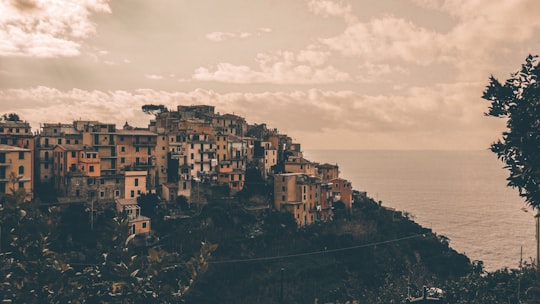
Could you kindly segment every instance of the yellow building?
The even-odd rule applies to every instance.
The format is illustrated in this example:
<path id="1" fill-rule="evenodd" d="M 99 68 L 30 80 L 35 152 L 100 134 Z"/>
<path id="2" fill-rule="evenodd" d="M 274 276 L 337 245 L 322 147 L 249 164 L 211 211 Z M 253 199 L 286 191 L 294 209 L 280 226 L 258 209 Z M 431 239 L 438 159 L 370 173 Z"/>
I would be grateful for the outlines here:
<path id="1" fill-rule="evenodd" d="M 218 175 L 217 180 L 219 184 L 226 184 L 233 193 L 240 191 L 243 189 L 245 182 L 245 171 L 234 169 L 231 161 L 223 161 L 219 163 L 218 170 Z"/>
<path id="2" fill-rule="evenodd" d="M 311 177 L 301 173 L 285 173 L 274 175 L 274 208 L 279 211 L 292 213 L 296 221 L 298 226 L 303 226 L 311 224 L 318 219 L 318 210 L 320 210 L 321 186 L 319 179 L 316 177 Z"/>
<path id="3" fill-rule="evenodd" d="M 32 161 L 32 154 L 31 150 L 8 145 L 0 144 L 0 194 L 10 194 L 19 189 L 24 189 L 28 195 L 25 199 L 29 200 L 33 198 Z"/>
<path id="4" fill-rule="evenodd" d="M 125 198 L 136 198 L 143 194 L 147 194 L 146 181 L 147 175 L 146 171 L 125 171 Z"/>
<path id="5" fill-rule="evenodd" d="M 136 235 L 149 233 L 151 229 L 151 219 L 145 216 L 142 216 L 141 213 L 140 206 L 137 205 L 136 199 L 132 198 L 126 199 L 116 199 L 116 208 L 119 213 L 125 212 L 128 220 L 129 230 L 129 234 L 134 234 Z"/>
<path id="6" fill-rule="evenodd" d="M 289 158 L 285 163 L 285 172 L 292 173 L 302 173 L 311 176 L 316 176 L 317 174 L 317 170 L 316 163 L 313 163 L 309 161 L 302 157 L 289 157 Z"/>
<path id="7" fill-rule="evenodd" d="M 28 187 L 33 191 L 35 184 L 34 169 L 35 137 L 31 130 L 31 126 L 28 122 L 20 120 L 14 121 L 0 119 L 0 144 L 14 146 L 21 148 L 30 150 L 31 166 L 27 171 L 26 175 L 30 180 Z"/>
<path id="8" fill-rule="evenodd" d="M 338 165 L 334 165 L 326 163 L 324 164 L 320 164 L 316 166 L 318 175 L 322 180 L 325 183 L 330 181 L 339 177 L 339 169 Z"/>

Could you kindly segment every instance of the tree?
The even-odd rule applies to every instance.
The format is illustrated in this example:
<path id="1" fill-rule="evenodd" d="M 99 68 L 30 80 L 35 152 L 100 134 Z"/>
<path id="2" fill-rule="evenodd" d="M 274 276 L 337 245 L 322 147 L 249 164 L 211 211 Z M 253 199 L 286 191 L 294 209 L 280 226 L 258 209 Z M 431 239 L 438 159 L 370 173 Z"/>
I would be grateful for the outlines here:
<path id="1" fill-rule="evenodd" d="M 520 196 L 525 198 L 526 203 L 537 210 L 536 221 L 540 226 L 540 97 L 540 85 L 539 81 L 540 71 L 538 56 L 529 55 L 519 71 L 515 73 L 503 84 L 492 76 L 490 78 L 490 83 L 484 92 L 482 97 L 491 103 L 489 110 L 485 115 L 506 119 L 507 130 L 502 133 L 502 138 L 491 145 L 491 151 L 497 154 L 498 158 L 505 163 L 505 168 L 509 169 L 508 186 L 518 188 Z M 537 255 L 536 262 L 537 270 L 540 274 L 540 235 L 537 235 Z"/>
<path id="2" fill-rule="evenodd" d="M 527 204 L 536 209 L 540 208 L 540 155 L 539 151 L 540 147 L 540 84 L 538 80 L 540 70 L 538 56 L 529 55 L 519 71 L 514 73 L 503 85 L 491 75 L 490 83 L 484 92 L 482 97 L 491 103 L 489 110 L 485 115 L 507 119 L 506 126 L 508 130 L 502 133 L 502 138 L 491 145 L 491 149 L 505 164 L 510 173 L 508 179 L 508 186 L 518 188 L 520 196 L 524 197 Z"/>
<path id="3" fill-rule="evenodd" d="M 152 115 L 157 115 L 164 112 L 168 112 L 168 108 L 163 105 L 162 105 L 147 104 L 142 106 L 142 111 L 147 114 Z"/>
<path id="4" fill-rule="evenodd" d="M 4 114 L 2 115 L 2 119 L 6 121 L 13 121 L 15 122 L 20 121 L 20 118 L 18 114 L 14 113 L 10 113 L 8 114 Z"/>

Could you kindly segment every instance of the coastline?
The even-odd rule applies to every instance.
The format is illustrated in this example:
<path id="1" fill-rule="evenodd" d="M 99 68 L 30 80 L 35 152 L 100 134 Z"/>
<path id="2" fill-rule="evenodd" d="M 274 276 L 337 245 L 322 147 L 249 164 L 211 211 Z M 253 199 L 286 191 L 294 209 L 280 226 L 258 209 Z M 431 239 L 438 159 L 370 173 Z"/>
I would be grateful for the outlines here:
<path id="1" fill-rule="evenodd" d="M 307 150 L 305 156 L 316 162 L 338 163 L 343 176 L 351 180 L 354 189 L 367 192 L 368 196 L 379 201 L 385 206 L 410 213 L 419 224 L 449 238 L 452 248 L 467 255 L 473 260 L 482 260 L 487 270 L 492 271 L 506 267 L 515 268 L 519 266 L 521 248 L 523 245 L 523 260 L 527 261 L 535 255 L 534 218 L 521 210 L 525 205 L 516 190 L 506 187 L 506 172 L 494 154 L 486 150 L 463 151 L 459 150 L 415 150 Z"/>

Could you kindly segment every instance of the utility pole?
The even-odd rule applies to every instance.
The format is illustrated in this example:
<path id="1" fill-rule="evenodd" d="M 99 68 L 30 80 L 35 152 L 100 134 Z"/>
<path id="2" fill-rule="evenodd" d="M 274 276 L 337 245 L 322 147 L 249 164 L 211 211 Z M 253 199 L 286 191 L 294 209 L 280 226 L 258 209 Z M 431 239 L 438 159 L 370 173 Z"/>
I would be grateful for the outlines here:
<path id="1" fill-rule="evenodd" d="M 517 297 L 518 303 L 521 303 L 520 296 L 521 283 L 522 271 L 522 266 L 523 250 L 523 246 L 521 246 L 520 251 L 520 255 L 519 272 L 518 280 Z"/>
<path id="2" fill-rule="evenodd" d="M 91 221 L 90 225 L 91 227 L 91 231 L 93 231 L 94 217 L 94 201 L 92 198 L 91 203 Z"/>
<path id="3" fill-rule="evenodd" d="M 538 276 L 540 273 L 540 264 L 539 266 L 540 260 L 540 209 L 538 206 L 536 209 L 536 215 L 534 216 L 536 219 L 536 275 Z"/>
<path id="4" fill-rule="evenodd" d="M 284 268 L 281 268 L 281 275 L 280 292 L 280 304 L 284 304 Z"/>

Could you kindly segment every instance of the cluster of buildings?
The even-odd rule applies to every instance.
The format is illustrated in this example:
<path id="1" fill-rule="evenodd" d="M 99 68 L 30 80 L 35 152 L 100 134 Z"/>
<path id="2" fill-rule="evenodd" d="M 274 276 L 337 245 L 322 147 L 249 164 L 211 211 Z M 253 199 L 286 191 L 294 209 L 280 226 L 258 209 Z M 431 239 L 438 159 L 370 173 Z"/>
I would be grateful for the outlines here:
<path id="1" fill-rule="evenodd" d="M 176 110 L 157 113 L 146 128 L 131 127 L 128 123 L 121 127 L 111 123 L 79 120 L 69 124 L 61 123 L 43 123 L 37 133 L 32 133 L 29 123 L 21 120 L 9 120 L 4 117 L 0 121 L 0 195 L 23 188 L 27 194 L 27 199 L 32 199 L 36 189 L 53 188 L 61 202 L 91 202 L 98 205 L 115 204 L 119 210 L 127 211 L 133 223 L 132 233 L 143 233 L 150 230 L 149 219 L 141 216 L 135 199 L 142 194 L 156 193 L 165 201 L 174 202 L 180 195 L 190 199 L 193 187 L 199 183 L 227 185 L 232 193 L 241 191 L 246 184 L 246 168 L 256 168 L 265 180 L 274 184 L 274 208 L 280 211 L 292 213 L 300 226 L 308 225 L 316 221 L 326 221 L 332 219 L 332 205 L 340 200 L 346 208 L 351 208 L 353 191 L 351 183 L 339 177 L 339 169 L 337 165 L 313 163 L 303 157 L 300 144 L 294 143 L 290 137 L 262 124 L 249 125 L 244 118 L 236 115 L 216 113 L 213 106 L 205 105 L 185 106 L 179 105 Z"/>

